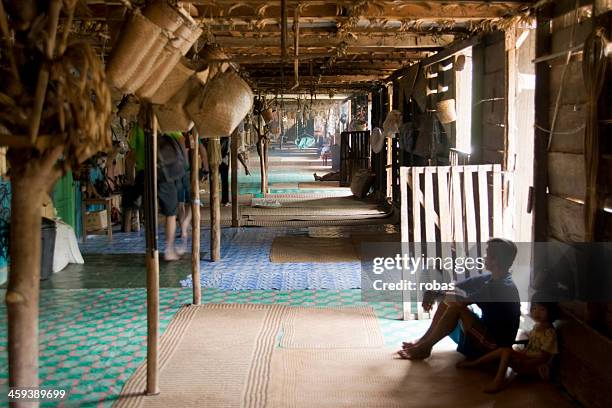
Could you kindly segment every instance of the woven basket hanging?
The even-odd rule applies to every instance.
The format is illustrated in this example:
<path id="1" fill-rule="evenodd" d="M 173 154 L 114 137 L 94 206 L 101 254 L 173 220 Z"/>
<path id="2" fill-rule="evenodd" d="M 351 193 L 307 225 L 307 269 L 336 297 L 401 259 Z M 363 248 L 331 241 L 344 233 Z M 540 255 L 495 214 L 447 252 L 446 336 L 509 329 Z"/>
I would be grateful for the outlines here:
<path id="1" fill-rule="evenodd" d="M 130 79 L 137 71 L 141 62 L 145 59 L 149 58 L 151 54 L 151 48 L 158 42 L 162 32 L 161 28 L 149 20 L 137 10 L 134 11 L 126 22 L 114 47 L 110 56 L 106 70 L 107 77 L 114 86 L 118 88 L 123 88 Z"/>
<path id="2" fill-rule="evenodd" d="M 187 61 L 181 61 L 175 65 L 164 81 L 150 98 L 150 101 L 154 104 L 165 104 L 177 93 L 178 93 L 188 80 L 188 79 L 196 72 L 187 66 Z"/>
<path id="3" fill-rule="evenodd" d="M 448 124 L 456 121 L 457 119 L 455 104 L 455 99 L 447 99 L 449 100 L 444 100 L 437 103 L 436 106 L 437 114 L 438 118 L 442 124 Z"/>
<path id="4" fill-rule="evenodd" d="M 188 130 L 193 126 L 193 122 L 185 109 L 185 104 L 191 99 L 195 92 L 200 89 L 202 85 L 196 77 L 192 76 L 174 96 L 164 105 L 155 105 L 154 110 L 158 119 L 159 126 L 162 132 L 179 131 L 183 132 Z"/>
<path id="5" fill-rule="evenodd" d="M 198 25 L 185 22 L 174 32 L 175 39 L 173 42 L 174 46 L 179 49 L 182 55 L 186 55 L 189 50 L 203 33 L 203 30 L 196 26 Z"/>
<path id="6" fill-rule="evenodd" d="M 145 99 L 150 99 L 160 87 L 174 68 L 179 63 L 181 56 L 180 51 L 168 43 L 158 58 L 148 78 L 136 92 L 136 95 Z"/>
<path id="7" fill-rule="evenodd" d="M 143 85 L 147 81 L 160 58 L 163 58 L 164 50 L 168 44 L 169 38 L 163 31 L 155 40 L 148 53 L 146 58 L 142 59 L 138 65 L 136 70 L 122 88 L 123 91 L 128 94 L 133 93 Z"/>
<path id="8" fill-rule="evenodd" d="M 254 95 L 248 84 L 232 70 L 218 75 L 208 81 L 186 106 L 187 113 L 195 123 L 201 138 L 210 138 L 229 136 L 252 108 Z"/>
<path id="9" fill-rule="evenodd" d="M 155 24 L 168 32 L 173 33 L 184 23 L 184 18 L 177 8 L 171 6 L 166 0 L 160 0 L 151 3 L 144 8 L 143 15 L 153 22 Z"/>
<path id="10" fill-rule="evenodd" d="M 274 116 L 273 111 L 271 108 L 268 108 L 264 110 L 261 115 L 264 120 L 266 124 L 268 124 L 273 121 Z"/>

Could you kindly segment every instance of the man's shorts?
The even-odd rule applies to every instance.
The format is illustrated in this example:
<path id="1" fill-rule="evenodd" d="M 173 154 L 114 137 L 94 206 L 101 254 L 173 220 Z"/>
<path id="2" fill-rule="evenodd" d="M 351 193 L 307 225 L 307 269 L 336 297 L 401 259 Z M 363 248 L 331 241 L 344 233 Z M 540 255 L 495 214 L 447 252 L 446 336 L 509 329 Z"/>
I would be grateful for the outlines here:
<path id="1" fill-rule="evenodd" d="M 178 188 L 178 203 L 191 203 L 190 184 L 190 174 L 186 173 L 178 182 L 177 190 Z"/>
<path id="2" fill-rule="evenodd" d="M 128 187 L 122 201 L 124 207 L 130 209 L 134 209 L 139 207 L 139 203 L 144 194 L 144 186 L 145 178 L 144 171 L 142 170 L 136 173 L 136 176 L 134 181 L 134 185 Z"/>
<path id="3" fill-rule="evenodd" d="M 487 328 L 476 314 L 474 313 L 475 321 L 470 330 L 466 332 L 460 321 L 455 328 L 449 335 L 450 338 L 458 344 L 457 351 L 465 355 L 469 359 L 475 359 L 499 347 L 491 336 L 487 334 Z"/>
<path id="4" fill-rule="evenodd" d="M 178 196 L 178 190 L 177 186 L 181 183 L 181 179 L 176 180 L 163 182 L 158 182 L 158 195 L 160 210 L 161 214 L 165 216 L 174 216 L 177 214 Z"/>

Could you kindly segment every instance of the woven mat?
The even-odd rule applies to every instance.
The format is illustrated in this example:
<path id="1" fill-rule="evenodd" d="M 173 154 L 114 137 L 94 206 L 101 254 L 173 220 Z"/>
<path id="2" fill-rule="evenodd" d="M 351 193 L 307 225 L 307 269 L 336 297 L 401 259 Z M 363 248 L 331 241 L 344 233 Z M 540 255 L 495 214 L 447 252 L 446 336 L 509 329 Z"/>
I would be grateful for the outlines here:
<path id="1" fill-rule="evenodd" d="M 396 222 L 398 221 L 394 217 L 390 216 L 384 216 L 386 217 L 357 219 L 337 219 L 329 220 L 325 219 L 307 220 L 286 220 L 282 221 L 258 219 L 248 220 L 243 220 L 242 225 L 247 226 L 270 227 L 306 227 L 329 226 L 358 226 L 382 224 L 388 224 Z"/>
<path id="2" fill-rule="evenodd" d="M 302 182 L 297 185 L 301 189 L 323 189 L 327 188 L 331 189 L 335 189 L 346 188 L 340 186 L 340 182 L 338 181 L 316 181 L 312 182 Z"/>
<path id="3" fill-rule="evenodd" d="M 212 304 L 208 305 L 183 307 L 175 316 L 161 339 L 160 370 L 160 394 L 156 396 L 145 396 L 146 364 L 141 365 L 126 383 L 115 406 L 120 408 L 133 407 L 237 407 L 253 405 L 262 406 L 257 400 L 265 395 L 262 388 L 265 384 L 263 380 L 268 378 L 269 362 L 284 310 L 283 306 Z"/>
<path id="4" fill-rule="evenodd" d="M 323 194 L 321 193 L 294 193 L 272 194 L 266 194 L 265 197 L 268 198 L 274 198 L 281 199 L 279 198 L 296 199 L 310 199 L 312 200 L 324 198 L 328 198 L 347 197 L 352 196 L 350 189 L 346 189 L 346 192 L 342 192 L 330 191 Z"/>
<path id="5" fill-rule="evenodd" d="M 351 239 L 335 238 L 328 239 L 322 238 L 315 238 L 304 236 L 283 236 L 275 238 L 272 244 L 270 252 L 270 261 L 273 263 L 313 263 L 352 262 L 360 260 Z"/>
<path id="6" fill-rule="evenodd" d="M 371 307 L 317 308 L 293 307 L 288 310 L 282 325 L 283 335 L 280 346 L 284 348 L 358 348 L 383 347 L 384 341 L 379 326 L 376 315 Z"/>
<path id="7" fill-rule="evenodd" d="M 268 208 L 250 207 L 243 207 L 240 213 L 244 216 L 257 216 L 261 215 L 272 216 L 327 216 L 343 218 L 362 215 L 369 216 L 378 216 L 386 213 L 376 205 L 366 205 L 361 206 L 333 207 L 293 207 Z"/>
<path id="8" fill-rule="evenodd" d="M 395 358 L 395 349 L 375 349 L 327 350 L 305 349 L 276 349 L 273 354 L 267 407 L 286 407 L 299 408 L 303 407 L 334 408 L 340 407 L 373 408 L 415 407 L 422 408 L 455 407 L 503 408 L 526 407 L 549 407 L 562 408 L 574 406 L 550 383 L 539 382 L 523 383 L 517 381 L 500 394 L 489 395 L 482 392 L 482 388 L 491 381 L 494 374 L 479 370 L 457 370 L 454 365 L 463 357 L 454 352 L 434 352 L 431 358 L 422 362 L 412 362 Z"/>

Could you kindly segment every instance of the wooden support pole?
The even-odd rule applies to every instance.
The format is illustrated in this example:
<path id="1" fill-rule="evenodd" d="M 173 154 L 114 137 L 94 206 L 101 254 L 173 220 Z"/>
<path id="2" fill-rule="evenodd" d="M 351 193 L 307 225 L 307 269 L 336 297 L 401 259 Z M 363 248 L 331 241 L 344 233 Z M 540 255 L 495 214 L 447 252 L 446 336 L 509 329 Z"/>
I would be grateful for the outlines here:
<path id="1" fill-rule="evenodd" d="M 268 154 L 269 140 L 266 136 L 263 140 L 263 158 L 264 180 L 264 190 L 265 194 L 269 194 L 270 190 L 269 191 L 268 169 Z"/>
<path id="2" fill-rule="evenodd" d="M 26 178 L 19 180 L 14 174 L 11 178 L 12 195 L 11 200 L 11 207 L 10 256 L 11 260 L 8 289 L 6 298 L 8 326 L 9 387 L 38 387 L 38 346 L 39 294 L 41 243 L 41 217 L 39 205 L 35 204 L 41 202 L 42 195 L 32 194 L 32 186 Z M 27 403 L 13 402 L 11 407 L 32 406 Z"/>
<path id="3" fill-rule="evenodd" d="M 199 138 L 197 132 L 194 130 L 191 135 L 190 145 L 191 161 L 191 172 L 190 176 L 192 201 L 191 203 L 192 209 L 192 271 L 193 293 L 193 304 L 198 306 L 201 302 L 200 262 L 200 201 L 199 170 L 200 166 L 199 153 Z"/>
<path id="4" fill-rule="evenodd" d="M 152 113 L 152 108 L 148 105 L 147 123 L 151 125 L 151 129 L 145 129 L 145 198 L 146 245 L 147 289 L 147 377 L 146 394 L 151 395 L 159 394 L 159 365 L 158 361 L 159 343 L 159 258 L 157 228 L 157 122 L 155 117 Z"/>
<path id="5" fill-rule="evenodd" d="M 220 152 L 220 141 L 217 137 L 216 139 L 210 139 L 207 150 L 209 163 L 210 187 L 210 202 L 211 236 L 211 261 L 216 262 L 221 259 L 220 251 L 221 241 L 221 209 L 219 185 L 220 180 L 219 176 Z"/>
<path id="6" fill-rule="evenodd" d="M 534 195 L 533 199 L 534 221 L 534 242 L 546 241 L 548 237 L 548 198 L 547 194 L 548 182 L 548 159 L 547 148 L 550 135 L 540 129 L 536 129 L 534 144 Z M 543 128 L 548 129 L 550 125 L 550 117 L 549 113 L 550 103 L 550 69 L 548 63 L 538 63 L 536 68 L 535 113 L 535 123 Z M 550 54 L 551 44 L 551 38 L 550 33 L 547 29 L 553 17 L 554 4 L 547 4 L 537 10 L 536 51 L 536 58 L 541 56 Z M 540 260 L 536 254 L 533 264 L 539 265 Z"/>
<path id="7" fill-rule="evenodd" d="M 10 262 L 7 289 L 5 299 L 7 311 L 8 345 L 9 387 L 20 388 L 33 388 L 39 386 L 38 371 L 38 354 L 39 288 L 41 269 L 41 219 L 40 206 L 43 194 L 51 189 L 61 174 L 61 169 L 54 165 L 65 149 L 60 145 L 46 151 L 38 158 L 34 158 L 29 149 L 9 149 L 7 156 L 11 166 L 11 187 Z M 38 407 L 38 402 L 22 401 L 9 402 L 11 407 Z"/>
<path id="8" fill-rule="evenodd" d="M 231 166 L 231 188 L 232 210 L 232 227 L 240 227 L 239 216 L 239 195 L 238 172 L 238 147 L 240 134 L 237 129 L 233 134 L 231 138 L 230 154 L 231 154 L 230 160 Z"/>

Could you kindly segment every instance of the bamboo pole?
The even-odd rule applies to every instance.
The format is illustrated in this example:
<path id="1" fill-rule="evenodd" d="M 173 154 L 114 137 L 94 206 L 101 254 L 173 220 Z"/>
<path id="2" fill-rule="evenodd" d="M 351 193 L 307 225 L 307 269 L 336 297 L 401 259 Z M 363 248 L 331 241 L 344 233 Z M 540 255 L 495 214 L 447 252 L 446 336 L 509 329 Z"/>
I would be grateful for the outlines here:
<path id="1" fill-rule="evenodd" d="M 267 137 L 263 137 L 263 153 L 264 175 L 264 188 L 265 194 L 269 194 L 269 188 L 268 167 L 268 153 L 269 141 Z"/>
<path id="2" fill-rule="evenodd" d="M 150 106 L 148 105 L 147 122 L 152 128 L 149 134 L 145 133 L 145 206 L 146 234 L 147 298 L 147 377 L 146 394 L 151 395 L 159 395 L 159 366 L 158 362 L 159 340 L 159 259 L 157 229 L 157 122 Z"/>
<path id="3" fill-rule="evenodd" d="M 230 159 L 231 165 L 231 172 L 232 216 L 232 227 L 240 227 L 239 218 L 239 202 L 238 200 L 239 196 L 238 173 L 238 151 L 239 137 L 240 135 L 237 129 L 233 134 L 231 138 L 231 155 Z"/>
<path id="4" fill-rule="evenodd" d="M 191 174 L 192 214 L 192 271 L 193 293 L 193 304 L 198 306 L 201 302 L 200 262 L 200 203 L 199 170 L 200 166 L 199 159 L 199 138 L 197 132 L 193 131 L 191 137 Z"/>
<path id="5" fill-rule="evenodd" d="M 220 223 L 221 219 L 221 206 L 220 202 L 219 181 L 220 147 L 220 140 L 218 138 L 209 140 L 209 145 L 207 150 L 209 162 L 210 186 L 210 208 L 211 230 L 211 261 L 215 262 L 221 259 L 220 253 L 221 239 L 221 227 Z"/>

